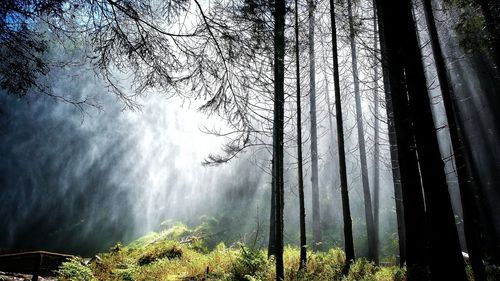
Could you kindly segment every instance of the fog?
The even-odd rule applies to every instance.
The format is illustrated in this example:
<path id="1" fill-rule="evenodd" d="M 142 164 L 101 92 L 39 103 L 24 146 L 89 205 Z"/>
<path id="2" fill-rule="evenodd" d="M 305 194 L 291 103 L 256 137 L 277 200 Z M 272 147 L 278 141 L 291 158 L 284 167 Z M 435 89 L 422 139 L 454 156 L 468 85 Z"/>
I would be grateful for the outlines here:
<path id="1" fill-rule="evenodd" d="M 224 123 L 215 116 L 210 117 L 197 111 L 200 102 L 167 97 L 160 93 L 152 93 L 137 100 L 142 106 L 139 111 L 123 110 L 123 105 L 90 70 L 84 69 L 59 70 L 56 78 L 50 81 L 55 93 L 76 97 L 92 97 L 102 106 L 100 110 L 87 106 L 83 112 L 74 106 L 45 96 L 28 96 L 21 99 L 3 94 L 0 97 L 1 120 L 0 159 L 0 212 L 3 222 L 0 232 L 0 248 L 5 250 L 42 249 L 88 255 L 104 250 L 119 241 L 126 243 L 151 231 L 161 229 L 161 223 L 167 221 L 179 221 L 193 226 L 199 224 L 203 215 L 214 216 L 235 230 L 234 240 L 243 239 L 260 228 L 259 245 L 264 247 L 267 239 L 270 193 L 270 177 L 266 171 L 270 158 L 264 149 L 259 152 L 249 150 L 227 164 L 214 167 L 201 165 L 202 161 L 211 153 L 218 153 L 226 139 L 203 133 L 203 127 L 224 128 Z M 330 134 L 323 132 L 320 138 L 320 186 L 322 194 L 321 207 L 325 246 L 343 246 L 342 227 L 336 163 L 332 164 Z M 349 144 L 350 187 L 356 244 L 359 251 L 364 252 L 366 234 L 355 139 L 350 139 Z M 290 156 L 288 161 L 285 209 L 286 243 L 298 243 L 298 198 L 294 148 L 290 148 Z M 387 238 L 394 238 L 395 226 L 392 185 L 388 167 L 384 167 L 386 172 L 382 179 L 381 229 L 385 233 L 383 245 L 391 245 Z M 305 173 L 307 222 L 310 226 L 310 168 L 306 166 Z M 325 131 L 327 119 L 322 117 L 322 130 Z M 309 149 L 306 141 L 304 152 Z"/>
<path id="2" fill-rule="evenodd" d="M 139 100 L 142 105 L 141 111 L 122 110 L 123 105 L 89 72 L 82 71 L 75 75 L 64 75 L 54 86 L 55 93 L 85 96 L 95 96 L 102 106 L 102 111 L 88 106 L 83 113 L 73 106 L 42 96 L 19 99 L 5 95 L 1 96 L 2 119 L 0 149 L 2 157 L 0 169 L 1 180 L 0 211 L 4 219 L 0 235 L 2 248 L 28 248 L 39 247 L 88 253 L 107 246 L 121 240 L 126 241 L 159 227 L 160 223 L 168 219 L 187 221 L 209 211 L 217 196 L 224 193 L 224 186 L 244 184 L 245 177 L 237 177 L 233 174 L 243 165 L 249 175 L 257 171 L 244 160 L 235 161 L 221 169 L 214 167 L 202 167 L 201 163 L 209 153 L 217 152 L 223 140 L 201 133 L 200 127 L 213 123 L 196 110 L 196 106 L 178 99 L 167 99 L 158 93 Z M 254 180 L 259 185 L 259 175 Z"/>
<path id="3" fill-rule="evenodd" d="M 271 181 L 269 173 L 271 156 L 267 149 L 249 149 L 228 163 L 218 166 L 203 166 L 202 162 L 211 154 L 217 154 L 228 139 L 204 133 L 204 127 L 225 129 L 225 123 L 215 115 L 210 116 L 197 110 L 205 101 L 183 99 L 156 90 L 135 99 L 141 106 L 139 110 L 124 109 L 124 103 L 113 94 L 88 66 L 75 66 L 60 69 L 43 78 L 56 95 L 69 96 L 77 100 L 88 98 L 93 102 L 100 104 L 100 109 L 85 105 L 82 112 L 78 107 L 44 95 L 30 95 L 20 98 L 0 93 L 0 215 L 3 219 L 0 229 L 0 250 L 15 250 L 40 249 L 88 255 L 105 250 L 117 242 L 127 243 L 151 231 L 158 231 L 175 221 L 196 227 L 206 216 L 212 216 L 233 233 L 227 243 L 257 241 L 257 246 L 265 247 L 267 243 Z M 336 139 L 332 141 L 329 129 L 325 93 L 333 104 L 333 77 L 327 59 L 318 65 L 317 73 L 320 206 L 324 248 L 343 247 L 342 217 L 338 173 Z M 347 40 L 341 44 L 342 82 L 348 178 L 356 253 L 360 256 L 366 255 L 366 231 L 352 86 L 348 60 Z M 382 256 L 397 254 L 397 237 L 393 189 L 386 124 L 381 122 L 381 162 L 380 246 Z M 299 236 L 296 152 L 293 139 L 288 144 L 285 162 L 285 243 L 298 245 Z M 360 74 L 370 181 L 373 182 L 373 123 L 376 118 L 385 119 L 384 107 L 375 118 L 372 110 L 370 70 Z M 303 93 L 304 174 L 307 234 L 311 237 L 310 131 L 308 85 L 304 82 Z M 293 98 L 288 97 L 288 134 L 291 139 L 295 129 Z M 123 75 L 123 85 L 131 84 L 127 76 Z M 359 50 L 361 54 L 369 56 L 369 51 Z"/>

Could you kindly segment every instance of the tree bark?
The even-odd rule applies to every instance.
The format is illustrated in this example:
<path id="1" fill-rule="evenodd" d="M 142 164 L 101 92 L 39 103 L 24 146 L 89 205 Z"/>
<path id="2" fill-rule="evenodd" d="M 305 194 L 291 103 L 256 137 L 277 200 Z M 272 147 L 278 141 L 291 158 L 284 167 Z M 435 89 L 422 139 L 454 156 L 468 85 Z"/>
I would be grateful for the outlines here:
<path id="1" fill-rule="evenodd" d="M 390 100 L 386 100 L 386 107 L 388 123 L 388 131 L 390 147 L 391 162 L 391 166 L 393 177 L 395 206 L 396 212 L 398 235 L 399 257 L 399 264 L 402 268 L 405 264 L 407 259 L 406 256 L 406 235 L 405 216 L 401 178 L 398 157 L 398 151 L 396 135 L 394 124 L 394 119 L 392 107 L 392 103 Z"/>
<path id="2" fill-rule="evenodd" d="M 298 168 L 298 182 L 299 196 L 300 240 L 300 262 L 299 269 L 305 269 L 307 264 L 307 249 L 305 215 L 305 202 L 304 195 L 303 172 L 302 144 L 301 111 L 300 69 L 299 39 L 298 20 L 298 0 L 295 0 L 295 48 L 296 70 L 296 90 L 297 122 L 297 146 Z"/>
<path id="3" fill-rule="evenodd" d="M 405 240 L 400 236 L 405 247 L 408 280 L 429 280 L 427 256 L 427 229 L 425 208 L 413 132 L 412 124 L 409 118 L 409 108 L 404 76 L 404 72 L 401 55 L 400 34 L 398 27 L 400 23 L 397 16 L 398 7 L 394 7 L 395 2 L 387 0 L 375 0 L 377 12 L 383 74 L 387 106 L 387 112 L 389 124 L 389 139 L 396 143 L 397 151 L 391 150 L 391 158 L 397 154 L 399 173 L 395 173 L 393 162 L 393 171 L 396 181 L 399 176 L 404 213 Z M 399 185 L 395 184 L 395 194 L 398 190 Z M 397 194 L 396 195 L 396 207 L 399 202 Z M 397 227 L 402 227 L 401 222 Z"/>
<path id="4" fill-rule="evenodd" d="M 352 222 L 350 210 L 349 199 L 347 183 L 346 161 L 345 157 L 344 138 L 342 114 L 339 71 L 337 45 L 336 25 L 335 16 L 335 5 L 333 0 L 330 0 L 330 10 L 332 34 L 332 45 L 333 63 L 334 79 L 335 95 L 337 135 L 338 142 L 339 164 L 339 169 L 341 188 L 342 205 L 344 225 L 344 237 L 346 260 L 345 274 L 347 273 L 351 264 L 355 258 L 352 230 Z"/>
<path id="5" fill-rule="evenodd" d="M 429 236 L 431 277 L 435 280 L 466 280 L 465 268 L 460 246 L 445 173 L 444 167 L 439 148 L 424 71 L 413 15 L 411 1 L 398 1 L 397 8 L 398 12 L 396 16 L 400 32 L 402 48 L 402 59 L 404 66 L 410 109 L 410 118 L 413 122 L 417 150 L 422 183 L 425 199 L 427 217 L 430 231 Z"/>
<path id="6" fill-rule="evenodd" d="M 317 135 L 316 104 L 316 83 L 315 74 L 316 70 L 315 63 L 315 44 L 314 40 L 315 26 L 315 4 L 314 0 L 308 0 L 308 16 L 309 32 L 308 36 L 309 48 L 309 84 L 310 88 L 309 92 L 310 102 L 311 137 L 311 177 L 312 199 L 312 216 L 313 238 L 313 249 L 318 249 L 321 242 L 321 223 L 320 216 L 319 195 L 318 172 L 318 158 Z"/>
<path id="7" fill-rule="evenodd" d="M 273 148 L 274 153 L 273 162 L 274 167 L 273 175 L 276 192 L 275 221 L 275 251 L 276 273 L 276 281 L 284 280 L 283 249 L 283 195 L 284 191 L 283 170 L 283 162 L 284 114 L 284 64 L 285 42 L 285 13 L 286 9 L 284 0 L 278 0 L 275 2 L 274 21 L 274 120 L 273 133 L 274 131 Z"/>
<path id="8" fill-rule="evenodd" d="M 270 228 L 269 232 L 268 251 L 268 258 L 275 255 L 276 241 L 275 242 L 276 234 L 276 188 L 274 176 L 275 176 L 275 167 L 276 169 L 274 162 L 275 155 L 274 146 L 273 149 L 272 167 L 271 176 L 271 196 L 270 219 Z M 273 141 L 275 137 L 274 135 L 275 133 L 273 129 Z"/>
<path id="9" fill-rule="evenodd" d="M 395 204 L 397 223 L 399 255 L 399 263 L 400 267 L 404 266 L 406 262 L 406 239 L 404 213 L 403 198 L 401 186 L 401 176 L 398 161 L 398 151 L 394 121 L 394 115 L 390 98 L 390 86 L 388 80 L 384 79 L 384 86 L 386 90 L 386 106 L 388 130 L 388 135 L 390 148 L 391 166 L 393 180 Z M 379 145 L 378 141 L 379 137 L 379 124 L 377 116 L 379 111 L 378 90 L 378 82 L 379 78 L 378 65 L 379 59 L 377 55 L 380 50 L 378 47 L 378 23 L 376 3 L 374 1 L 373 6 L 374 13 L 373 17 L 374 35 L 374 43 L 373 47 L 374 53 L 374 83 L 373 87 L 375 102 L 374 106 L 375 118 L 375 127 L 374 125 L 375 136 L 374 163 L 374 222 L 376 230 L 377 240 L 377 247 L 379 244 L 379 165 Z"/>
<path id="10" fill-rule="evenodd" d="M 373 208 L 374 240 L 376 252 L 374 263 L 378 264 L 379 233 L 379 214 L 380 178 L 380 165 L 379 154 L 380 156 L 379 147 L 379 108 L 379 101 L 378 82 L 379 78 L 377 49 L 378 51 L 377 36 L 377 20 L 375 7 L 374 5 L 373 24 L 374 31 L 373 46 L 373 65 L 374 73 L 373 82 L 374 116 L 374 146 L 373 169 Z"/>

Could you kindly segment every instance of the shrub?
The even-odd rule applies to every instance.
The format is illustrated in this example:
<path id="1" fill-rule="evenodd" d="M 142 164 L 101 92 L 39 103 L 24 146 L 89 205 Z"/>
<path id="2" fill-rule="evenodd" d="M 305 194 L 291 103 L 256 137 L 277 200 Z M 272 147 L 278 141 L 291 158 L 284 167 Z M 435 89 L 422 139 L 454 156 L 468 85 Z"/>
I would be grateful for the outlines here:
<path id="1" fill-rule="evenodd" d="M 114 271 L 115 275 L 117 276 L 119 280 L 126 281 L 135 281 L 134 274 L 135 273 L 133 268 L 129 268 L 127 269 L 118 269 Z"/>
<path id="2" fill-rule="evenodd" d="M 73 258 L 68 261 L 63 263 L 56 272 L 59 280 L 66 281 L 98 281 L 93 275 L 91 270 L 87 267 L 82 264 L 80 258 Z"/>
<path id="3" fill-rule="evenodd" d="M 138 263 L 140 266 L 147 265 L 159 259 L 167 258 L 170 259 L 177 259 L 182 257 L 183 251 L 181 247 L 177 243 L 167 242 L 162 242 L 148 248 L 147 249 L 144 254 L 141 255 L 138 259 Z"/>
<path id="4" fill-rule="evenodd" d="M 364 259 L 358 259 L 352 264 L 351 264 L 348 275 L 346 276 L 345 281 L 376 281 L 375 276 L 376 268 L 374 264 Z"/>
<path id="5" fill-rule="evenodd" d="M 375 279 L 378 281 L 406 281 L 406 272 L 405 268 L 401 268 L 397 266 L 393 266 L 389 267 L 381 267 L 375 274 Z"/>
<path id="6" fill-rule="evenodd" d="M 394 268 L 393 273 L 393 280 L 396 281 L 406 281 L 406 267 L 401 268 L 396 266 L 397 267 L 392 267 Z"/>
<path id="7" fill-rule="evenodd" d="M 345 264 L 345 255 L 343 251 L 338 248 L 334 248 L 325 253 L 326 252 L 308 252 L 308 256 L 307 271 L 302 273 L 298 275 L 298 280 L 342 280 L 342 270 Z"/>
<path id="8" fill-rule="evenodd" d="M 247 280 L 252 279 L 249 277 L 255 277 L 259 278 L 265 271 L 267 266 L 267 260 L 261 251 L 247 247 L 243 245 L 240 245 L 241 249 L 239 253 L 233 266 L 233 274 L 236 280 Z"/>
<path id="9" fill-rule="evenodd" d="M 109 249 L 109 252 L 112 254 L 118 254 L 122 251 L 123 247 L 123 245 L 119 242 L 113 246 Z"/>

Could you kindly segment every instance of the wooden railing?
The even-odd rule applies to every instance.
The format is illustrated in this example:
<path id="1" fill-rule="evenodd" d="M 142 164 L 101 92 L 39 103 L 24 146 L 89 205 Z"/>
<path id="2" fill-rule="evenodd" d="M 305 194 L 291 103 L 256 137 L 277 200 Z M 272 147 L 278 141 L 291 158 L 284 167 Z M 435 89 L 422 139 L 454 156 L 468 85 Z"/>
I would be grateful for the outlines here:
<path id="1" fill-rule="evenodd" d="M 55 275 L 55 272 L 61 264 L 74 256 L 71 255 L 41 251 L 28 251 L 30 252 L 25 252 L 5 254 L 0 254 L 0 271 L 12 273 L 32 274 L 32 280 L 38 280 L 38 276 L 51 276 Z"/>

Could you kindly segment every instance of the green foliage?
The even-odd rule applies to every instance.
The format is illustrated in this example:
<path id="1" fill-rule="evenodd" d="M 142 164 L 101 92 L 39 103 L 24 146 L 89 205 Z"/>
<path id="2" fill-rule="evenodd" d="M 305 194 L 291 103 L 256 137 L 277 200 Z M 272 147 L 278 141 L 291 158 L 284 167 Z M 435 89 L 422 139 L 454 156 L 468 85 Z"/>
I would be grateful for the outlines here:
<path id="1" fill-rule="evenodd" d="M 207 218 L 206 223 L 194 229 L 189 228 L 181 224 L 171 224 L 170 228 L 157 233 L 151 233 L 125 246 L 119 243 L 110 248 L 108 252 L 99 254 L 100 258 L 91 263 L 88 268 L 84 266 L 77 260 L 72 260 L 62 266 L 58 272 L 58 279 L 63 280 L 109 280 L 113 281 L 186 280 L 275 280 L 274 260 L 267 258 L 266 251 L 240 244 L 234 247 L 228 247 L 223 243 L 216 244 L 209 250 L 202 234 L 212 232 L 220 227 L 216 220 Z M 340 248 L 331 249 L 326 252 L 307 252 L 308 259 L 307 268 L 299 271 L 300 252 L 298 247 L 285 246 L 284 254 L 285 280 L 303 280 L 366 281 L 370 280 L 383 281 L 405 281 L 405 272 L 397 267 L 379 268 L 364 260 L 358 260 L 352 266 L 348 276 L 342 276 L 342 271 L 345 265 L 345 254 Z"/>
<path id="2" fill-rule="evenodd" d="M 137 280 L 134 277 L 135 272 L 135 268 L 128 268 L 124 269 L 118 269 L 114 271 L 114 272 L 117 277 L 117 279 L 124 281 L 133 281 Z"/>
<path id="3" fill-rule="evenodd" d="M 384 243 L 382 248 L 380 252 L 380 259 L 382 262 L 386 262 L 396 264 L 397 262 L 396 256 L 393 254 L 399 252 L 399 237 L 397 232 L 391 234 L 387 234 L 388 242 Z"/>
<path id="4" fill-rule="evenodd" d="M 375 280 L 380 281 L 406 281 L 406 269 L 395 266 L 391 266 L 393 267 L 381 267 L 375 274 Z"/>
<path id="5" fill-rule="evenodd" d="M 393 267 L 393 280 L 396 281 L 406 281 L 406 270 L 405 266 L 404 268 L 397 267 Z"/>
<path id="6" fill-rule="evenodd" d="M 180 258 L 183 252 L 182 248 L 175 242 L 163 242 L 161 243 L 156 243 L 151 246 L 146 248 L 143 253 L 138 259 L 138 264 L 141 266 L 149 264 L 156 261 L 156 260 L 166 258 L 171 259 Z"/>
<path id="7" fill-rule="evenodd" d="M 471 52 L 475 52 L 481 50 L 487 50 L 488 46 L 488 35 L 485 31 L 485 24 L 484 19 L 481 15 L 475 14 L 463 15 L 461 19 L 456 25 L 455 29 L 460 36 L 460 43 L 463 48 L 467 51 Z"/>
<path id="8" fill-rule="evenodd" d="M 474 281 L 474 273 L 471 265 L 469 264 L 467 264 L 465 268 L 466 272 L 467 280 L 470 281 Z"/>
<path id="9" fill-rule="evenodd" d="M 109 251 L 111 252 L 109 253 L 115 253 L 115 254 L 120 252 L 123 248 L 123 246 L 119 241 L 118 243 L 111 247 Z"/>
<path id="10" fill-rule="evenodd" d="M 219 222 L 221 221 L 211 216 L 201 216 L 201 222 L 200 226 L 196 227 L 194 232 L 198 234 L 199 236 L 203 237 L 203 241 L 204 245 L 207 249 L 213 249 L 221 240 L 224 241 L 226 240 L 220 238 L 220 234 L 223 234 L 224 231 L 220 229 L 224 226 Z"/>
<path id="11" fill-rule="evenodd" d="M 350 267 L 349 272 L 345 279 L 343 280 L 348 281 L 375 281 L 376 279 L 375 277 L 376 267 L 373 262 L 368 261 L 365 259 L 357 259 Z"/>
<path id="12" fill-rule="evenodd" d="M 253 280 L 249 277 L 255 277 L 259 278 L 263 276 L 265 272 L 268 265 L 267 259 L 262 251 L 250 248 L 240 243 L 240 250 L 233 267 L 233 275 L 236 280 Z"/>
<path id="13" fill-rule="evenodd" d="M 483 16 L 478 6 L 476 1 L 470 0 L 445 0 L 444 2 L 447 6 L 449 8 L 459 12 L 458 19 L 454 27 L 455 30 L 459 36 L 459 41 L 462 48 L 467 52 L 475 52 L 486 51 L 488 48 L 488 34 L 486 31 L 486 24 Z"/>
<path id="14" fill-rule="evenodd" d="M 331 249 L 327 252 L 315 252 L 307 251 L 308 261 L 306 270 L 299 270 L 300 258 L 300 250 L 298 247 L 286 246 L 284 252 L 285 280 L 340 280 L 342 277 L 342 269 L 345 264 L 345 254 L 340 248 Z"/>
<path id="15" fill-rule="evenodd" d="M 160 233 L 161 238 L 166 239 L 175 240 L 179 240 L 192 234 L 193 230 L 189 229 L 185 224 L 178 222 L 165 222 L 161 225 L 168 228 Z"/>
<path id="16" fill-rule="evenodd" d="M 73 258 L 68 261 L 63 263 L 62 264 L 57 272 L 58 280 L 67 281 L 94 281 L 97 279 L 93 275 L 91 269 L 90 269 L 82 264 L 81 259 L 77 258 Z"/>

